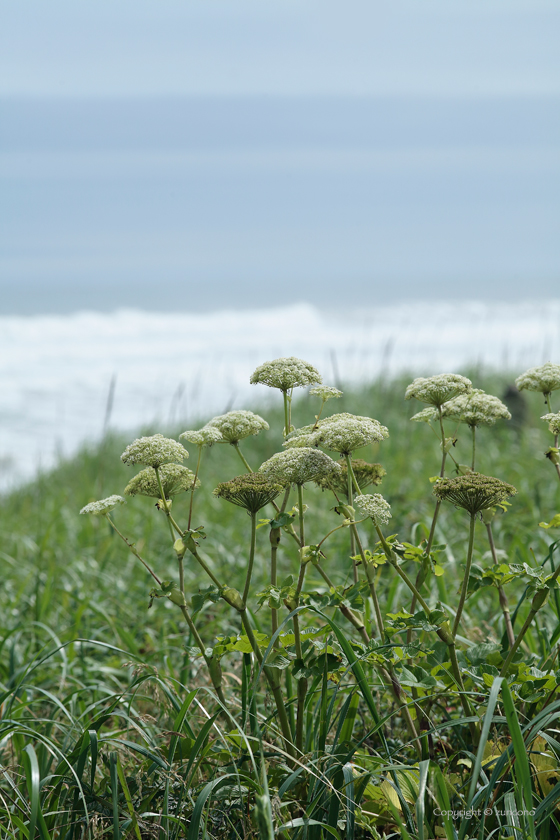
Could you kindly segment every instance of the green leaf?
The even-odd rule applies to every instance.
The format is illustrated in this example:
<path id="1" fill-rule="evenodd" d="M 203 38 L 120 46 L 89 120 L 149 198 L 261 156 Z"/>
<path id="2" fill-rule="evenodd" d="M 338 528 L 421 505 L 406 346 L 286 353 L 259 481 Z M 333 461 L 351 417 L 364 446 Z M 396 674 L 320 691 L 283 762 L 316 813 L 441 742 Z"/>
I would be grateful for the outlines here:
<path id="1" fill-rule="evenodd" d="M 560 527 L 560 513 L 555 515 L 549 523 L 541 522 L 539 523 L 539 527 L 544 528 L 542 529 L 547 529 L 555 527 Z"/>

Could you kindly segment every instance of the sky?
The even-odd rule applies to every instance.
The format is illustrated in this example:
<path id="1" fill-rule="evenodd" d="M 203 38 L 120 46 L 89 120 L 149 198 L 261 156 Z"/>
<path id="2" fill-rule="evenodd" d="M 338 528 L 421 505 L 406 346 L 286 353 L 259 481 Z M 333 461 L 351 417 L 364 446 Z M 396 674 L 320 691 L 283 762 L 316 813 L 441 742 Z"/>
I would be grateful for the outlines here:
<path id="1" fill-rule="evenodd" d="M 133 0 L 0 0 L 0 314 L 114 309 L 119 307 L 205 309 L 322 301 L 334 306 L 427 298 L 541 298 L 560 297 L 560 152 L 560 4 L 547 0 L 351 0 L 346 3 L 309 0 Z"/>

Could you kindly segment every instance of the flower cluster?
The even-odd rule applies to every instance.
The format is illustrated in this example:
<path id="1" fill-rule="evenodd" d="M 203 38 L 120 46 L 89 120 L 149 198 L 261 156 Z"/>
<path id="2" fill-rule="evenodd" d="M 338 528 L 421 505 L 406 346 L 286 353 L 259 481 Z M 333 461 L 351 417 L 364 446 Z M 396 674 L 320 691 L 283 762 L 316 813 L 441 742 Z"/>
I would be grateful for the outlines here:
<path id="1" fill-rule="evenodd" d="M 442 411 L 443 416 L 454 418 L 472 427 L 482 425 L 491 426 L 501 419 L 511 420 L 511 414 L 505 405 L 497 397 L 490 395 L 479 389 L 473 389 L 471 392 L 458 396 L 444 404 Z"/>
<path id="2" fill-rule="evenodd" d="M 130 444 L 121 455 L 121 459 L 125 464 L 132 465 L 140 464 L 153 467 L 159 467 L 166 463 L 181 462 L 188 457 L 188 452 L 181 444 L 160 434 L 137 439 Z"/>
<path id="3" fill-rule="evenodd" d="M 375 525 L 379 527 L 388 524 L 390 518 L 392 517 L 390 505 L 381 494 L 374 494 L 372 495 L 359 495 L 354 498 L 354 503 L 363 515 L 371 517 Z"/>
<path id="4" fill-rule="evenodd" d="M 213 443 L 220 442 L 223 438 L 219 429 L 206 426 L 199 430 L 187 430 L 179 435 L 179 439 L 184 439 L 197 446 L 212 446 Z"/>
<path id="5" fill-rule="evenodd" d="M 326 454 L 314 448 L 303 447 L 277 453 L 261 465 L 258 472 L 270 480 L 283 485 L 293 484 L 302 485 L 307 482 L 326 478 L 340 472 L 340 466 Z"/>
<path id="6" fill-rule="evenodd" d="M 263 364 L 256 368 L 250 379 L 251 384 L 262 384 L 279 389 L 284 392 L 294 388 L 322 382 L 322 378 L 316 368 L 309 363 L 295 357 L 282 357 Z"/>
<path id="7" fill-rule="evenodd" d="M 410 419 L 415 422 L 422 422 L 429 423 L 438 418 L 438 412 L 436 408 L 432 407 L 428 407 L 413 415 Z"/>
<path id="8" fill-rule="evenodd" d="M 256 435 L 262 430 L 269 430 L 269 424 L 260 416 L 248 410 L 235 410 L 213 418 L 206 424 L 205 428 L 214 428 L 219 431 L 223 440 L 231 444 L 236 444 L 240 441 L 252 435 Z"/>
<path id="9" fill-rule="evenodd" d="M 195 475 L 190 469 L 178 464 L 171 463 L 162 465 L 159 469 L 159 474 L 165 498 L 170 499 L 180 493 L 195 488 Z M 125 495 L 141 495 L 159 499 L 162 495 L 158 482 L 155 469 L 148 467 L 132 478 L 124 490 Z M 196 488 L 200 487 L 200 481 L 196 479 Z"/>
<path id="10" fill-rule="evenodd" d="M 560 435 L 560 412 L 558 413 L 550 413 L 545 415 L 541 417 L 541 419 L 549 422 L 549 430 L 555 435 Z"/>
<path id="11" fill-rule="evenodd" d="M 313 396 L 317 396 L 322 399 L 323 403 L 333 398 L 338 398 L 342 397 L 343 392 L 336 388 L 331 386 L 321 385 L 312 388 L 308 393 Z"/>
<path id="12" fill-rule="evenodd" d="M 254 514 L 275 498 L 282 489 L 282 485 L 271 480 L 263 475 L 253 473 L 238 476 L 226 482 L 221 483 L 213 490 L 213 494 L 230 502 Z"/>
<path id="13" fill-rule="evenodd" d="M 405 399 L 415 398 L 420 401 L 435 407 L 439 407 L 449 400 L 462 394 L 468 393 L 472 388 L 472 384 L 470 380 L 463 376 L 455 374 L 441 374 L 426 378 L 420 377 L 415 379 L 407 388 L 405 394 Z"/>
<path id="14" fill-rule="evenodd" d="M 541 366 L 532 368 L 528 370 L 516 379 L 515 384 L 519 390 L 527 390 L 541 392 L 546 395 L 552 391 L 560 388 L 560 365 L 547 362 Z"/>
<path id="15" fill-rule="evenodd" d="M 362 490 L 371 485 L 379 485 L 386 474 L 386 470 L 379 464 L 375 463 L 369 463 L 362 459 L 352 459 L 351 463 L 355 478 L 359 486 Z M 347 464 L 345 460 L 340 460 L 338 463 L 341 471 L 324 478 L 319 479 L 315 482 L 323 489 L 330 489 L 338 495 L 347 495 L 348 489 L 348 477 Z"/>
<path id="16" fill-rule="evenodd" d="M 288 437 L 284 444 L 287 448 L 302 447 L 315 447 L 320 446 L 339 453 L 345 455 L 372 442 L 384 440 L 389 434 L 388 430 L 376 420 L 371 418 L 344 413 L 340 413 L 324 419 L 314 426 L 307 426 L 293 432 Z"/>
<path id="17" fill-rule="evenodd" d="M 437 480 L 433 491 L 435 496 L 440 500 L 450 501 L 454 505 L 467 511 L 472 515 L 502 503 L 510 496 L 514 495 L 518 492 L 513 486 L 504 482 L 499 479 L 474 472 L 452 478 L 442 478 Z"/>
<path id="18" fill-rule="evenodd" d="M 80 510 L 80 514 L 105 515 L 118 506 L 125 504 L 125 499 L 119 495 L 113 495 L 101 500 L 92 502 L 86 505 Z"/>

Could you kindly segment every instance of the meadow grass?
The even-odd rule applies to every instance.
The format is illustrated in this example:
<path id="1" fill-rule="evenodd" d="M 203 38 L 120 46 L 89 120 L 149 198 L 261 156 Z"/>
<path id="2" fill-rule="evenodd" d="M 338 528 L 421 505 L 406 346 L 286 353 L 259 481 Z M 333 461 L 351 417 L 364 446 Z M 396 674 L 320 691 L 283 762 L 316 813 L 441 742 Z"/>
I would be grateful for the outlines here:
<path id="1" fill-rule="evenodd" d="M 336 604 L 363 611 L 368 628 L 375 625 L 374 605 L 365 588 L 349 596 L 353 581 L 348 529 L 342 528 L 325 542 L 322 564 L 337 588 L 331 592 L 314 564 L 308 563 L 302 619 L 305 642 L 305 735 L 297 755 L 286 753 L 272 699 L 236 612 L 216 598 L 205 602 L 195 621 L 207 647 L 230 645 L 221 662 L 227 713 L 218 702 L 190 631 L 176 605 L 164 596 L 149 602 L 154 582 L 103 517 L 79 516 L 82 505 L 122 490 L 134 473 L 118 457 L 132 437 L 113 433 L 3 498 L 0 515 L 2 585 L 0 644 L 0 836 L 9 838 L 180 837 L 398 837 L 560 837 L 555 805 L 560 799 L 560 744 L 557 740 L 560 596 L 553 586 L 547 603 L 530 622 L 506 682 L 499 679 L 508 646 L 497 587 L 482 585 L 482 570 L 493 564 L 483 525 L 477 525 L 471 588 L 458 638 L 458 661 L 473 716 L 469 718 L 456 686 L 445 670 L 447 648 L 434 632 L 438 619 L 424 615 L 424 627 L 405 618 L 389 644 L 365 644 Z M 507 513 L 497 515 L 493 527 L 499 560 L 531 570 L 556 569 L 554 531 L 538 527 L 559 512 L 559 483 L 544 453 L 550 444 L 541 395 L 529 393 L 523 425 L 504 423 L 479 431 L 477 470 L 513 484 L 518 490 Z M 431 478 L 439 473 L 442 449 L 429 428 L 408 418 L 418 409 L 402 399 L 407 379 L 347 391 L 331 410 L 375 417 L 390 429 L 390 437 L 352 454 L 383 465 L 388 472 L 380 488 L 394 515 L 386 532 L 416 547 L 426 538 L 434 510 Z M 193 523 L 208 535 L 198 548 L 219 581 L 243 591 L 251 521 L 244 511 L 211 494 L 216 485 L 244 471 L 234 447 L 217 443 L 204 453 Z M 115 513 L 115 522 L 164 579 L 177 579 L 177 557 L 171 548 L 165 516 L 152 499 L 137 496 Z M 464 567 L 468 522 L 464 512 L 442 504 L 434 541 L 443 576 L 428 574 L 423 589 L 452 616 Z M 305 485 L 307 544 L 315 544 L 343 519 L 331 510 L 337 501 L 315 486 Z M 282 446 L 283 411 L 269 405 L 261 410 L 272 430 L 244 441 L 243 452 L 254 470 Z M 386 562 L 374 568 L 375 586 L 384 617 L 410 608 L 411 594 Z M 289 723 L 295 730 L 298 672 L 287 642 L 278 659 Z M 516 633 L 531 610 L 528 571 L 505 584 Z M 259 593 L 269 585 L 269 527 L 258 529 L 252 590 Z M 278 558 L 278 580 L 298 573 L 299 547 L 283 533 Z M 185 555 L 184 579 L 188 598 L 210 583 L 190 554 Z M 296 427 L 312 422 L 318 403 L 306 396 L 294 400 L 293 422 Z M 252 604 L 248 618 L 254 632 L 270 639 L 270 609 Z M 451 452 L 458 463 L 469 464 L 471 441 L 465 426 Z M 379 675 L 383 668 L 399 675 L 404 702 L 398 703 Z M 506 379 L 485 375 L 474 382 L 491 393 L 502 394 Z M 372 552 L 378 536 L 364 522 L 359 533 Z M 187 517 L 189 496 L 174 500 L 173 515 Z M 402 567 L 414 578 L 420 566 L 408 557 Z M 409 712 L 419 739 L 410 738 L 405 711 Z M 173 438 L 183 429 L 166 429 Z"/>

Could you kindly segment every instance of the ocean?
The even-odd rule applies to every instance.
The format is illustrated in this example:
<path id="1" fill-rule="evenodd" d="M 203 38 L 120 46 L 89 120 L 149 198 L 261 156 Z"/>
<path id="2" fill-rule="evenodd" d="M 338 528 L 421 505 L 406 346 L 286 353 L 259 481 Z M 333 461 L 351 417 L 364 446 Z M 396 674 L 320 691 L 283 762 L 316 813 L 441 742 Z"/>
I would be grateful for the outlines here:
<path id="1" fill-rule="evenodd" d="M 390 378 L 404 371 L 417 376 L 470 369 L 509 371 L 513 378 L 528 367 L 560 359 L 560 300 L 545 303 L 430 303 L 322 310 L 307 304 L 240 311 L 232 310 L 193 314 L 154 313 L 129 309 L 106 313 L 84 311 L 65 315 L 0 316 L 0 440 L 1 488 L 6 489 L 53 465 L 60 456 L 71 455 L 83 442 L 99 440 L 106 428 L 135 431 L 149 425 L 156 429 L 182 426 L 186 429 L 232 408 L 250 408 L 279 396 L 265 387 L 249 385 L 250 375 L 258 364 L 277 357 L 295 355 L 317 365 L 326 384 L 358 384 L 381 376 Z"/>

